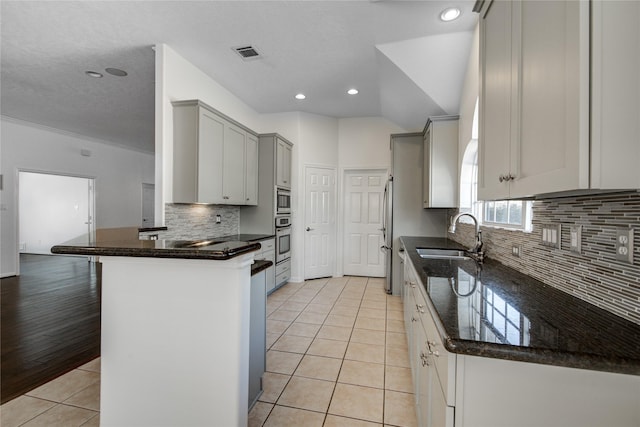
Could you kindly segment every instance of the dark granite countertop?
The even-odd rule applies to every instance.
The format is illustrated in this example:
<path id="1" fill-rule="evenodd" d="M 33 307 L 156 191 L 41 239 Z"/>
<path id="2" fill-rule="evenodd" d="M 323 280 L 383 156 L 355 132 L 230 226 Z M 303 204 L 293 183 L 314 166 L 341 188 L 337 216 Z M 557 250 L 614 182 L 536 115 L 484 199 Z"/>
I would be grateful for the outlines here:
<path id="1" fill-rule="evenodd" d="M 273 265 L 273 262 L 268 260 L 257 260 L 252 264 L 251 269 L 251 274 L 252 276 L 257 274 L 267 269 Z"/>
<path id="2" fill-rule="evenodd" d="M 159 226 L 157 227 L 142 227 L 138 228 L 138 232 L 140 233 L 144 232 L 163 231 L 169 230 L 168 229 L 168 227 L 164 226 Z"/>
<path id="3" fill-rule="evenodd" d="M 422 259 L 416 252 L 416 247 L 466 249 L 456 242 L 446 239 L 415 237 L 402 237 L 401 240 L 425 290 L 441 336 L 447 350 L 454 353 L 620 373 L 640 375 L 640 325 L 628 321 L 490 259 L 479 265 L 470 260 Z"/>
<path id="4" fill-rule="evenodd" d="M 217 240 L 228 241 L 236 241 L 255 242 L 271 238 L 275 238 L 275 235 L 263 234 L 248 234 L 240 234 L 223 236 L 215 239 Z"/>
<path id="5" fill-rule="evenodd" d="M 57 254 L 65 254 L 95 256 L 151 257 L 156 258 L 200 259 L 219 260 L 226 260 L 260 249 L 260 243 L 217 239 L 207 240 L 179 241 L 165 240 L 138 240 L 116 241 L 100 241 L 89 243 L 86 238 L 79 238 L 51 248 L 51 252 Z"/>

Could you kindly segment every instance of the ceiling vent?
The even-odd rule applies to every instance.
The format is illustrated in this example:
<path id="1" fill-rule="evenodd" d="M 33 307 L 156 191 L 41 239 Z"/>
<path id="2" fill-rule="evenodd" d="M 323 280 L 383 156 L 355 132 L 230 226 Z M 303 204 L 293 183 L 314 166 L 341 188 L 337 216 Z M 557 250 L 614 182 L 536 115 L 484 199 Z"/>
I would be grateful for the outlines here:
<path id="1" fill-rule="evenodd" d="M 255 47 L 251 46 L 242 46 L 244 47 L 239 47 L 233 48 L 243 59 L 244 60 L 252 60 L 261 58 L 260 54 L 258 52 Z"/>

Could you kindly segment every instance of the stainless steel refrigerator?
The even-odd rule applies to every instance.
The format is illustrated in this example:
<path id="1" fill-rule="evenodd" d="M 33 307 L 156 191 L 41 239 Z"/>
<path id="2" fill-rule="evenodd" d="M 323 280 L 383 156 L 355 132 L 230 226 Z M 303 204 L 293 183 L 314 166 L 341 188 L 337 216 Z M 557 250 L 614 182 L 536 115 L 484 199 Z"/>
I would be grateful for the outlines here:
<path id="1" fill-rule="evenodd" d="M 424 209 L 422 201 L 423 163 L 423 133 L 391 134 L 390 152 L 391 158 L 391 172 L 385 188 L 385 210 L 383 218 L 383 230 L 385 245 L 381 248 L 386 251 L 386 291 L 399 296 L 402 284 L 400 271 L 402 267 L 398 250 L 400 236 L 446 237 L 446 225 L 447 209 Z"/>

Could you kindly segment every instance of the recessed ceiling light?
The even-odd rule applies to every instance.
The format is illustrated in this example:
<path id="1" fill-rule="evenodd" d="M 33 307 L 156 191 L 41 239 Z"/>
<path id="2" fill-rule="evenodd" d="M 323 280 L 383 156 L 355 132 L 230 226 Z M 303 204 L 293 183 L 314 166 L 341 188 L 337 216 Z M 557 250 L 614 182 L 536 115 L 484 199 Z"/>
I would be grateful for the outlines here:
<path id="1" fill-rule="evenodd" d="M 103 74 L 98 72 L 92 71 L 85 71 L 85 74 L 91 77 L 96 78 L 102 78 L 103 76 Z"/>
<path id="2" fill-rule="evenodd" d="M 110 74 L 115 76 L 122 77 L 126 76 L 129 74 L 125 71 L 120 69 L 114 68 L 106 68 L 105 71 Z"/>
<path id="3" fill-rule="evenodd" d="M 304 94 L 300 93 L 298 93 L 295 97 L 296 99 L 301 100 L 305 99 L 307 97 Z"/>
<path id="4" fill-rule="evenodd" d="M 346 92 L 350 95 L 355 95 L 359 93 L 359 91 L 357 89 L 353 88 L 351 89 L 350 89 Z"/>
<path id="5" fill-rule="evenodd" d="M 446 9 L 442 11 L 440 15 L 440 19 L 445 22 L 453 21 L 459 17 L 461 13 L 460 9 L 453 7 Z"/>

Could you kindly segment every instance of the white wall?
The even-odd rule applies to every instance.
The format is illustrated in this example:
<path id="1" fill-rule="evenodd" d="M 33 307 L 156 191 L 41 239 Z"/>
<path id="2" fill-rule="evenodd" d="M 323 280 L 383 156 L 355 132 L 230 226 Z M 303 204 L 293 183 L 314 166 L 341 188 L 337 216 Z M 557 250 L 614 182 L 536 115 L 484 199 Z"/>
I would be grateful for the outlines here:
<path id="1" fill-rule="evenodd" d="M 339 164 L 342 169 L 355 168 L 390 168 L 390 135 L 396 133 L 402 133 L 407 131 L 382 117 L 365 117 L 363 118 L 348 118 L 339 120 Z"/>
<path id="2" fill-rule="evenodd" d="M 3 117 L 1 123 L 1 134 L 2 147 L 1 170 L 4 178 L 3 189 L 1 193 L 1 253 L 0 272 L 3 277 L 18 273 L 17 242 L 18 219 L 17 214 L 17 178 L 18 170 L 26 170 L 48 172 L 96 178 L 96 228 L 139 226 L 141 222 L 141 205 L 142 183 L 154 183 L 154 155 L 125 149 L 85 137 L 9 119 Z M 85 157 L 80 154 L 81 149 L 91 150 L 91 157 Z"/>
<path id="3" fill-rule="evenodd" d="M 471 133 L 476 102 L 479 95 L 479 27 L 477 24 L 473 36 L 469 59 L 465 76 L 461 98 L 460 106 L 458 163 L 458 177 L 460 175 L 462 160 L 464 154 L 467 146 L 472 137 Z"/>

